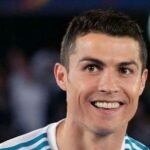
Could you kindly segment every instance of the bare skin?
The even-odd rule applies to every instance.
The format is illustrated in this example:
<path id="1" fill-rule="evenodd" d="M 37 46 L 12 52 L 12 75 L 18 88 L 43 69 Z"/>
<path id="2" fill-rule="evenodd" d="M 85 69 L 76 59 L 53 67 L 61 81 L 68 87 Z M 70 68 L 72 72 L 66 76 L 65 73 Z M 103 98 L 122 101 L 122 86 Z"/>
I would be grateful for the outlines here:
<path id="1" fill-rule="evenodd" d="M 147 77 L 148 70 L 146 69 L 142 72 L 142 64 L 139 55 L 139 51 L 140 51 L 138 42 L 131 38 L 127 37 L 115 37 L 98 33 L 91 33 L 77 38 L 76 43 L 75 52 L 69 56 L 69 71 L 62 65 L 58 63 L 55 66 L 55 75 L 57 83 L 67 94 L 67 115 L 65 121 L 58 126 L 56 138 L 59 150 L 80 150 L 78 149 L 87 150 L 120 150 L 121 148 L 128 124 L 134 115 L 137 109 L 139 97 L 143 91 Z"/>
<path id="2" fill-rule="evenodd" d="M 76 129 L 73 123 L 73 125 L 69 125 L 69 128 L 65 123 L 66 127 L 65 129 L 64 124 L 63 122 L 59 127 L 57 131 L 57 144 L 59 148 L 59 150 L 70 150 L 68 149 L 75 150 L 81 149 L 84 150 L 111 150 L 121 150 L 122 142 L 123 142 L 123 138 L 124 134 L 122 135 L 112 134 L 114 135 L 105 138 L 95 134 L 88 132 L 80 131 L 79 132 L 77 128 L 77 130 Z M 121 137 L 119 138 L 118 139 L 116 143 L 116 140 L 111 140 L 114 139 L 116 137 Z M 76 131 L 75 133 L 74 130 L 76 130 Z M 68 138 L 69 136 L 70 138 L 70 139 Z M 68 134 L 65 134 L 66 133 Z"/>

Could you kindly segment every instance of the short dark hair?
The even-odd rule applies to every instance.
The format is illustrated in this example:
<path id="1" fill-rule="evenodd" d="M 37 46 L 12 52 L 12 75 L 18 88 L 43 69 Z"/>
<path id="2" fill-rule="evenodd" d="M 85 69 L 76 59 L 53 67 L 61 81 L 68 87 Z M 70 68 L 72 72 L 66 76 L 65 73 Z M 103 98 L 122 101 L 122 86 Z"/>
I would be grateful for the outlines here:
<path id="1" fill-rule="evenodd" d="M 143 39 L 142 32 L 142 31 L 138 24 L 128 16 L 120 12 L 112 10 L 106 10 L 104 11 L 99 9 L 97 10 L 92 10 L 85 12 L 82 14 L 73 18 L 69 25 L 65 35 L 62 41 L 60 59 L 62 64 L 67 68 L 69 67 L 69 57 L 74 51 L 75 44 L 77 37 L 85 35 L 92 32 L 95 33 L 102 33 L 113 36 L 120 37 L 128 36 L 134 39 L 138 42 L 141 49 L 140 50 L 139 55 L 140 53 L 140 58 L 143 66 L 143 70 L 146 66 L 147 58 L 147 51 L 145 43 Z"/>

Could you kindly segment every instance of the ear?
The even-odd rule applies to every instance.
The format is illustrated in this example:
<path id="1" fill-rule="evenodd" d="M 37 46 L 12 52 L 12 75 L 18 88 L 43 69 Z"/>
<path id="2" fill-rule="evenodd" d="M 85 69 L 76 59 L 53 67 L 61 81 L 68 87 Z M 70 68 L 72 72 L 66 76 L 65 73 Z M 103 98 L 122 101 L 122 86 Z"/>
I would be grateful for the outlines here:
<path id="1" fill-rule="evenodd" d="M 145 69 L 142 74 L 141 81 L 140 94 L 141 95 L 145 87 L 146 82 L 148 75 L 148 69 Z"/>
<path id="2" fill-rule="evenodd" d="M 62 90 L 66 91 L 66 79 L 65 81 L 66 78 L 66 74 L 67 76 L 66 71 L 65 67 L 61 64 L 59 63 L 56 63 L 54 69 L 54 73 L 57 84 Z"/>

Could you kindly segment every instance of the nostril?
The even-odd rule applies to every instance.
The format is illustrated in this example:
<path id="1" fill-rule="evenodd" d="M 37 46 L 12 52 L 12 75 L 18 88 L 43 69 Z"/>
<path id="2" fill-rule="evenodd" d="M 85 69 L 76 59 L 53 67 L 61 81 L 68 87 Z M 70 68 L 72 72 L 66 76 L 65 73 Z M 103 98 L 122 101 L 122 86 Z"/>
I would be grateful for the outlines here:
<path id="1" fill-rule="evenodd" d="M 98 90 L 102 93 L 108 94 L 117 93 L 118 91 L 119 90 L 112 89 L 100 89 L 102 90 Z"/>

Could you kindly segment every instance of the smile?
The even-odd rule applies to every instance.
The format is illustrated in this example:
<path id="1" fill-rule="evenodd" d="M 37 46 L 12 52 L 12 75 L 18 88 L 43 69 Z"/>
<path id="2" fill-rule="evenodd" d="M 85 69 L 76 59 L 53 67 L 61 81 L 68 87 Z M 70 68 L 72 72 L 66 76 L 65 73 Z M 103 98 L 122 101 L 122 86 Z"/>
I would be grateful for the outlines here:
<path id="1" fill-rule="evenodd" d="M 97 108 L 108 109 L 116 109 L 120 107 L 121 103 L 117 102 L 102 102 L 96 101 L 91 103 L 93 104 L 92 105 Z"/>

